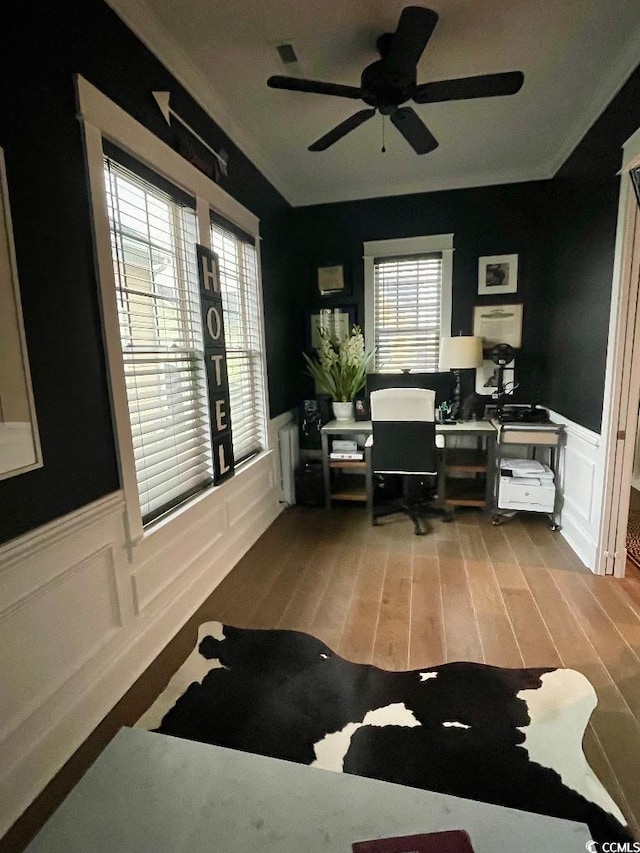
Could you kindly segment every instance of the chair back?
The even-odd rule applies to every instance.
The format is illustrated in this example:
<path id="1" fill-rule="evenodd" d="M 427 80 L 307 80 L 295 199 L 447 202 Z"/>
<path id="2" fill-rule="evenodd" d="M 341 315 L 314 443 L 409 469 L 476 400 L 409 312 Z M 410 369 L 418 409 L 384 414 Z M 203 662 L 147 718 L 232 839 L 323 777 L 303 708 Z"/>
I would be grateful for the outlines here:
<path id="1" fill-rule="evenodd" d="M 372 471 L 381 473 L 437 475 L 437 454 L 435 442 L 435 391 L 415 388 L 390 388 L 371 392 L 370 399 L 373 439 L 372 456 Z"/>

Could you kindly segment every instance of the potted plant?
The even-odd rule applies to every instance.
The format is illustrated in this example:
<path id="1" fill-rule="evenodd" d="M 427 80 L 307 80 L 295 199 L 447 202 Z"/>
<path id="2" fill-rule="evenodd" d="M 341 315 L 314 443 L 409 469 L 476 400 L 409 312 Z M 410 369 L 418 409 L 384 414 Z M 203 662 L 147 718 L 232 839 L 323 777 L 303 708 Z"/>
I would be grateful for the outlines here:
<path id="1" fill-rule="evenodd" d="M 320 346 L 316 348 L 313 357 L 303 353 L 306 364 L 307 373 L 315 379 L 318 389 L 332 397 L 335 419 L 351 419 L 353 415 L 353 397 L 365 386 L 366 374 L 372 364 L 373 352 L 365 353 L 364 339 L 360 326 L 354 325 L 350 334 L 342 338 L 331 338 L 324 328 L 320 330 L 321 339 Z"/>

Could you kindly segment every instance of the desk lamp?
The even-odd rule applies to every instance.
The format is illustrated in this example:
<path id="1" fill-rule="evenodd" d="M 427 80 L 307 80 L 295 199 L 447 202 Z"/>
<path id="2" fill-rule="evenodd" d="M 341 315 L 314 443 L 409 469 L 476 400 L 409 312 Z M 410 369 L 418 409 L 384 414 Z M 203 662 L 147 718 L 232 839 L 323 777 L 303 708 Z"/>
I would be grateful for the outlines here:
<path id="1" fill-rule="evenodd" d="M 451 417 L 457 420 L 460 411 L 461 397 L 460 370 L 476 368 L 482 365 L 483 358 L 482 353 L 482 338 L 478 336 L 464 336 L 460 335 L 456 337 L 444 337 L 440 339 L 439 370 L 454 370 L 455 382 L 453 394 Z"/>

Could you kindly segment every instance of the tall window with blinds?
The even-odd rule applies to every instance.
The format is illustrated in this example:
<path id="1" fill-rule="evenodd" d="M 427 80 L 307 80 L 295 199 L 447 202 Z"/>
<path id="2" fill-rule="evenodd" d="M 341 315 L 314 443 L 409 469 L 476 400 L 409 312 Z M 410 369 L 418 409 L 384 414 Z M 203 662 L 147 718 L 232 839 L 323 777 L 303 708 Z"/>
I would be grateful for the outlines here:
<path id="1" fill-rule="evenodd" d="M 443 256 L 441 252 L 374 258 L 374 308 L 375 362 L 376 370 L 383 372 L 397 372 L 404 369 L 419 371 L 438 371 L 438 366 L 441 325 Z"/>
<path id="2" fill-rule="evenodd" d="M 197 230 L 195 208 L 108 158 L 105 158 L 105 179 L 122 349 L 138 487 L 143 523 L 152 521 L 213 481 L 208 404 L 200 314 L 196 252 Z"/>
<path id="3" fill-rule="evenodd" d="M 218 221 L 211 221 L 211 238 L 212 248 L 218 256 L 224 314 L 226 349 L 234 459 L 236 465 L 264 448 L 266 444 L 261 318 L 261 307 L 256 250 L 251 237 Z"/>

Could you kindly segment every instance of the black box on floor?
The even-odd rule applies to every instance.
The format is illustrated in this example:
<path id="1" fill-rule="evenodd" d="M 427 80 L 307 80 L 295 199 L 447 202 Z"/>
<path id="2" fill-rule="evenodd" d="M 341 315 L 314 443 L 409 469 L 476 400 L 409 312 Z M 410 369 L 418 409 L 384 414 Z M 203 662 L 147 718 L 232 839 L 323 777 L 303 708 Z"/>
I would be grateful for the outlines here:
<path id="1" fill-rule="evenodd" d="M 325 500 L 323 474 L 322 464 L 317 462 L 305 461 L 296 472 L 295 477 L 295 484 L 296 502 L 302 506 L 316 507 L 323 506 Z"/>

